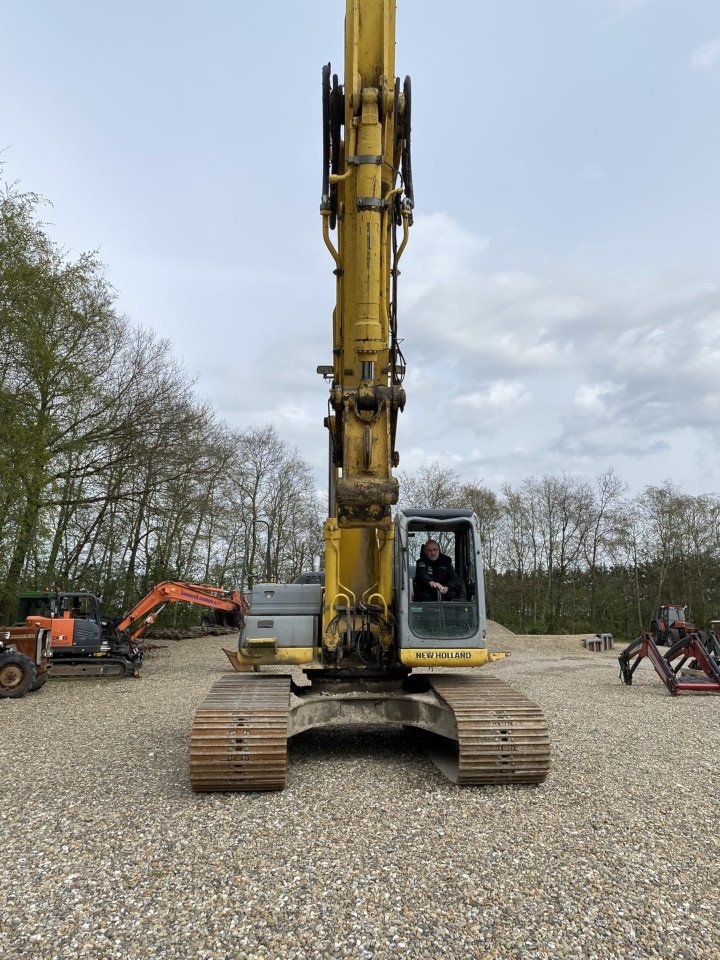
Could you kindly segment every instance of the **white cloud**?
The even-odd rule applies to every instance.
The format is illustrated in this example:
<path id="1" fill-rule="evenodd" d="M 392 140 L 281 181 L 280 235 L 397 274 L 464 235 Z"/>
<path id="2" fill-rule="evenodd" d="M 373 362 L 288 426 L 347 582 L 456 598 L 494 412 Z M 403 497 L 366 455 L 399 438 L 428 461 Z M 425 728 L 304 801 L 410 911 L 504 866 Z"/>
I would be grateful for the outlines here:
<path id="1" fill-rule="evenodd" d="M 404 272 L 400 311 L 403 334 L 407 336 L 407 348 L 426 357 L 459 357 L 481 363 L 480 379 L 500 379 L 506 367 L 536 369 L 551 366 L 561 369 L 570 363 L 573 353 L 573 339 L 564 332 L 588 313 L 589 305 L 583 297 L 571 292 L 557 290 L 545 281 L 521 271 L 488 272 L 482 255 L 489 245 L 486 237 L 475 237 L 446 215 L 425 218 L 420 257 L 412 256 Z M 433 223 L 442 234 L 442 242 L 434 243 Z M 490 368 L 496 372 L 493 378 L 486 376 Z"/>
<path id="2" fill-rule="evenodd" d="M 591 415 L 600 416 L 608 414 L 607 398 L 617 391 L 617 386 L 609 381 L 601 383 L 590 383 L 582 384 L 575 392 L 574 402 L 580 410 Z"/>
<path id="3" fill-rule="evenodd" d="M 467 232 L 443 216 L 443 234 L 450 248 L 472 254 L 459 263 L 426 245 L 421 276 L 409 262 L 401 304 L 403 348 L 408 360 L 408 409 L 400 420 L 398 444 L 402 453 L 405 443 L 423 450 L 423 460 L 459 464 L 462 475 L 517 481 L 521 476 L 564 469 L 592 475 L 610 464 L 639 488 L 657 473 L 676 441 L 705 451 L 705 461 L 720 462 L 720 441 L 715 429 L 720 405 L 720 311 L 720 289 L 709 283 L 676 283 L 660 275 L 600 276 L 562 281 L 520 272 L 491 273 L 483 257 L 472 259 L 486 239 L 474 244 Z M 707 468 L 698 466 L 697 478 L 707 477 Z"/>
<path id="4" fill-rule="evenodd" d="M 486 414 L 491 415 L 501 412 L 506 413 L 525 405 L 530 400 L 528 392 L 524 384 L 518 381 L 499 380 L 491 383 L 484 389 L 474 391 L 456 396 L 453 400 L 454 404 L 465 406 L 481 411 Z"/>
<path id="5" fill-rule="evenodd" d="M 689 376 L 698 379 L 701 383 L 705 379 L 717 379 L 720 374 L 720 309 L 709 312 L 695 324 L 695 332 L 702 344 L 702 350 L 689 352 L 686 362 Z"/>
<path id="6" fill-rule="evenodd" d="M 715 65 L 720 59 L 720 37 L 716 37 L 698 46 L 691 51 L 690 61 L 691 67 L 696 70 L 707 72 L 711 71 Z"/>
<path id="7" fill-rule="evenodd" d="M 401 270 L 411 272 L 415 280 L 415 294 L 420 294 L 448 277 L 465 276 L 470 271 L 476 270 L 489 244 L 489 239 L 466 230 L 445 212 L 426 215 L 417 215 L 412 231 L 412 257 L 405 261 L 401 261 Z"/>

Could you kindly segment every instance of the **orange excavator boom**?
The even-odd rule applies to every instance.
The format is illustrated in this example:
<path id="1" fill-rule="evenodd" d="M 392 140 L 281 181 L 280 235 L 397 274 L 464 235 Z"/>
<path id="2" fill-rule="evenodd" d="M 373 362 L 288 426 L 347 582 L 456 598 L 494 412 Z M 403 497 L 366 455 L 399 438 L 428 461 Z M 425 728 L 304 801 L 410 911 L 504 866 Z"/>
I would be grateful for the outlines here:
<path id="1" fill-rule="evenodd" d="M 228 591 L 214 586 L 176 581 L 166 581 L 157 585 L 125 615 L 117 625 L 117 631 L 129 630 L 132 641 L 136 640 L 157 618 L 162 609 L 169 603 L 185 602 L 205 606 L 244 618 L 249 608 L 246 598 L 238 591 Z"/>

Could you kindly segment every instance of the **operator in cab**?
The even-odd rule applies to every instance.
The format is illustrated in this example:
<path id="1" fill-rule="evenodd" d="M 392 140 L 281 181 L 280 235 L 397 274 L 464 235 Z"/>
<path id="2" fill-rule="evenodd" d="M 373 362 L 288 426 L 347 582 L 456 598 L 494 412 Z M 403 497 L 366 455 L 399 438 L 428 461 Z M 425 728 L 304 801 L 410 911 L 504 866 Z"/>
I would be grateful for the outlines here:
<path id="1" fill-rule="evenodd" d="M 414 579 L 414 602 L 447 601 L 462 599 L 462 586 L 449 557 L 441 553 L 439 545 L 437 541 L 430 539 L 422 547 L 416 567 L 416 571 Z"/>

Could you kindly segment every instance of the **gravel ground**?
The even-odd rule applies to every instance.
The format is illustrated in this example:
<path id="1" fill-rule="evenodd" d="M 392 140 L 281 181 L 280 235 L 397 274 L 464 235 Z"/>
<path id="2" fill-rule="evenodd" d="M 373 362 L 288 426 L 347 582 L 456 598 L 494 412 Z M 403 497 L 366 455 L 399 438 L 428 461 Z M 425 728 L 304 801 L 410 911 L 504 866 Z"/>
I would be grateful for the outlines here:
<path id="1" fill-rule="evenodd" d="M 260 795 L 192 795 L 186 775 L 186 753 L 193 710 L 224 667 L 223 638 L 185 641 L 152 651 L 139 680 L 56 680 L 25 700 L 0 700 L 0 851 L 0 958 L 128 958 L 412 958 L 720 958 L 717 726 L 720 697 L 670 697 L 650 667 L 638 670 L 633 688 L 621 686 L 614 654 L 587 654 L 578 637 L 518 637 L 491 623 L 489 644 L 514 656 L 485 669 L 508 680 L 542 704 L 549 723 L 554 757 L 550 778 L 542 787 L 461 789 L 446 782 L 402 729 L 354 726 L 307 732 L 291 741 L 289 784 L 284 793 Z"/>

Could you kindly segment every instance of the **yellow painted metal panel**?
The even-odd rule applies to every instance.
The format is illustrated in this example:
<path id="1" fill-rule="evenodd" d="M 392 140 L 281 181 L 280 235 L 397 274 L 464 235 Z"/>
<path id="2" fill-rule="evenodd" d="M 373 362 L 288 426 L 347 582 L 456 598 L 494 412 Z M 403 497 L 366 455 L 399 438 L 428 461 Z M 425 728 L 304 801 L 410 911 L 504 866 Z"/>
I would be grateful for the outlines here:
<path id="1" fill-rule="evenodd" d="M 493 661 L 503 659 L 510 655 L 506 653 L 493 653 L 484 648 L 479 649 L 459 648 L 408 648 L 400 651 L 400 660 L 403 666 L 412 667 L 477 667 Z"/>
<path id="2" fill-rule="evenodd" d="M 256 666 L 309 664 L 314 660 L 315 648 L 311 647 L 286 647 L 277 649 L 258 649 L 250 655 L 246 655 L 242 652 L 236 652 L 225 651 L 236 669 Z"/>

